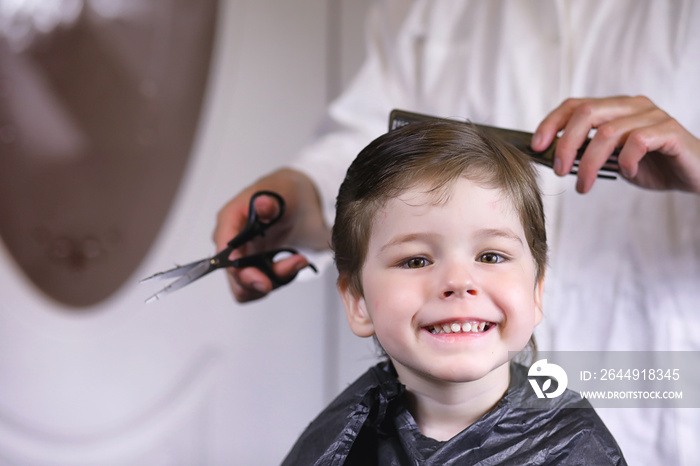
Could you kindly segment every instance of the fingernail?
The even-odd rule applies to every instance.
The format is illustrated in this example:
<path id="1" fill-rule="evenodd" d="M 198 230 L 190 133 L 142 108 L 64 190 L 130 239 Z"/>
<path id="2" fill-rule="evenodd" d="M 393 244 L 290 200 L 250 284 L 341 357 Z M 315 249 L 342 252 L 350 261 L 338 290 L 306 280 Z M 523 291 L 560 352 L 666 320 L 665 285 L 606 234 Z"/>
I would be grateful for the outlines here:
<path id="1" fill-rule="evenodd" d="M 539 147 L 542 137 L 541 136 L 539 133 L 535 133 L 532 138 L 531 145 L 532 148 Z"/>
<path id="2" fill-rule="evenodd" d="M 293 270 L 293 273 L 297 273 L 299 272 L 308 266 L 306 263 L 300 263 L 296 265 Z"/>
<path id="3" fill-rule="evenodd" d="M 628 170 L 624 168 L 620 168 L 620 173 L 624 178 L 628 179 L 632 178 L 631 174 Z"/>
<path id="4" fill-rule="evenodd" d="M 576 188 L 577 192 L 582 193 L 582 194 L 586 192 L 586 187 L 582 179 L 580 178 L 577 179 Z"/>
<path id="5" fill-rule="evenodd" d="M 554 161 L 554 170 L 556 174 L 561 175 L 562 169 L 562 162 L 560 158 L 555 158 Z"/>
<path id="6" fill-rule="evenodd" d="M 267 291 L 267 287 L 261 282 L 254 282 L 252 285 L 253 288 L 257 291 L 262 293 L 266 293 Z"/>

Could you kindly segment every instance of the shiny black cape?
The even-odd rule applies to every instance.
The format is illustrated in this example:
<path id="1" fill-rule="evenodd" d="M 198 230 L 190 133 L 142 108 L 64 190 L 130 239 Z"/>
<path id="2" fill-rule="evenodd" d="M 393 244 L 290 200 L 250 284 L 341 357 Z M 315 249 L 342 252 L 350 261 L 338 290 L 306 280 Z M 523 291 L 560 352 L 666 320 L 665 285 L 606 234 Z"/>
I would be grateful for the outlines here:
<path id="1" fill-rule="evenodd" d="M 527 381 L 527 368 L 517 364 L 511 364 L 511 380 L 509 388 L 498 404 L 475 423 L 446 442 L 439 442 L 421 435 L 406 407 L 405 388 L 399 381 L 391 364 L 382 362 L 365 373 L 341 394 L 309 425 L 283 462 L 284 466 L 319 465 L 427 465 L 443 466 L 458 465 L 627 465 L 616 442 L 590 404 L 576 393 L 568 390 L 559 397 L 546 400 L 546 408 L 532 409 L 530 402 L 540 403 Z"/>

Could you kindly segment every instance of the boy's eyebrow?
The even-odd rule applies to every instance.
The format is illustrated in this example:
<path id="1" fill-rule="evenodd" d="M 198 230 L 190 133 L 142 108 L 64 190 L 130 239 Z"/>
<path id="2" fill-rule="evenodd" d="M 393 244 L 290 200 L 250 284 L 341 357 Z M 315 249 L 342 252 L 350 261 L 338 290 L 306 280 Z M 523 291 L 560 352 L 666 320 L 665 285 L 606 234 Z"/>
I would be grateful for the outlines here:
<path id="1" fill-rule="evenodd" d="M 381 252 L 393 246 L 414 241 L 426 238 L 428 236 L 433 236 L 432 234 L 422 233 L 411 233 L 409 234 L 400 235 L 391 239 L 392 240 L 386 243 L 380 248 L 380 252 Z"/>
<path id="2" fill-rule="evenodd" d="M 475 236 L 482 237 L 500 237 L 518 242 L 522 245 L 523 243 L 521 237 L 514 232 L 508 228 L 503 229 L 493 228 L 479 230 Z"/>
<path id="3" fill-rule="evenodd" d="M 509 228 L 484 228 L 476 231 L 474 236 L 478 238 L 498 237 L 517 242 L 521 245 L 523 245 L 522 238 Z M 410 233 L 395 237 L 381 247 L 379 252 L 381 252 L 393 246 L 418 240 L 426 240 L 427 237 L 436 236 L 436 234 L 430 233 Z"/>

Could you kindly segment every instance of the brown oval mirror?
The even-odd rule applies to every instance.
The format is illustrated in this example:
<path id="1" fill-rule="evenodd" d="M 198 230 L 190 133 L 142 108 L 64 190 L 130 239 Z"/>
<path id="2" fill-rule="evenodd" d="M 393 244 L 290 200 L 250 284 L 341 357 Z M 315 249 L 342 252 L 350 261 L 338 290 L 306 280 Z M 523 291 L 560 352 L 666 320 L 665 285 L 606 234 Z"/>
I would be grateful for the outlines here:
<path id="1" fill-rule="evenodd" d="M 140 2 L 114 0 L 97 2 L 71 1 L 74 17 L 58 21 L 53 28 L 38 27 L 30 37 L 20 23 L 16 29 L 25 35 L 12 37 L 10 28 L 0 34 L 0 234 L 6 247 L 22 271 L 44 293 L 60 303 L 77 308 L 89 307 L 111 296 L 129 278 L 151 246 L 171 206 L 188 161 L 202 105 L 213 43 L 217 5 L 216 0 Z"/>

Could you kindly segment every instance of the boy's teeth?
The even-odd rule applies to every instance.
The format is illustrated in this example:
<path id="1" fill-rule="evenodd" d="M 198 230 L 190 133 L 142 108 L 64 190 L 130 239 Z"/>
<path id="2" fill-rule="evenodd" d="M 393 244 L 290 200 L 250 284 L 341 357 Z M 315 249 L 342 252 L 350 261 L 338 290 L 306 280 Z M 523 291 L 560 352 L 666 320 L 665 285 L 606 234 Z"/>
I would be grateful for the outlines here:
<path id="1" fill-rule="evenodd" d="M 465 322 L 461 323 L 457 322 L 435 325 L 428 328 L 428 329 L 432 334 L 455 333 L 480 333 L 489 329 L 493 324 L 481 321 L 483 322 Z"/>

